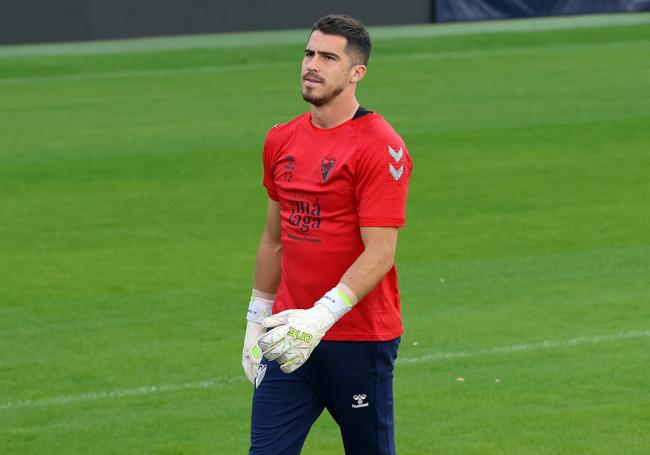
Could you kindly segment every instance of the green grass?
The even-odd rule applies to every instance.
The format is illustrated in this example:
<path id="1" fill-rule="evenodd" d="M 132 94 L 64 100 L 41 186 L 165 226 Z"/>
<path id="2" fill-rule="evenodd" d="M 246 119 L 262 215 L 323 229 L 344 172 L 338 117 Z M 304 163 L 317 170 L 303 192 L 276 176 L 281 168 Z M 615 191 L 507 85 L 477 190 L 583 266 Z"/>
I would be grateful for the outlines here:
<path id="1" fill-rule="evenodd" d="M 399 454 L 644 454 L 650 444 L 650 204 L 650 15 L 599 18 L 590 29 L 583 18 L 519 21 L 500 30 L 470 23 L 458 28 L 410 27 L 378 29 L 369 74 L 358 90 L 363 105 L 384 115 L 404 137 L 416 165 L 409 194 L 408 227 L 401 232 L 398 258 L 405 329 L 396 376 L 396 437 Z M 244 380 L 239 361 L 255 251 L 264 220 L 265 194 L 261 185 L 261 145 L 268 127 L 305 111 L 297 88 L 302 42 L 297 32 L 277 33 L 227 38 L 212 37 L 0 48 L 0 454 L 233 454 L 247 451 L 251 389 Z M 342 454 L 338 429 L 325 414 L 307 439 L 304 454 Z"/>

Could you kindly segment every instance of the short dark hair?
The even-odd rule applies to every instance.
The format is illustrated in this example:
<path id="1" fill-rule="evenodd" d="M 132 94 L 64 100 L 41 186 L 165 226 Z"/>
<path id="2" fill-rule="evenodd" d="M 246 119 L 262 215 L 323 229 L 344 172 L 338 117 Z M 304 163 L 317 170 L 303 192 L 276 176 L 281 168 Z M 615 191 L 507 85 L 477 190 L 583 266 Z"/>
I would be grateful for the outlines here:
<path id="1" fill-rule="evenodd" d="M 362 23 L 358 20 L 350 16 L 332 14 L 320 18 L 314 25 L 312 29 L 312 33 L 317 30 L 325 34 L 344 36 L 347 40 L 346 51 L 351 58 L 352 64 L 360 64 L 367 65 L 370 56 L 371 48 L 371 41 L 370 36 Z"/>

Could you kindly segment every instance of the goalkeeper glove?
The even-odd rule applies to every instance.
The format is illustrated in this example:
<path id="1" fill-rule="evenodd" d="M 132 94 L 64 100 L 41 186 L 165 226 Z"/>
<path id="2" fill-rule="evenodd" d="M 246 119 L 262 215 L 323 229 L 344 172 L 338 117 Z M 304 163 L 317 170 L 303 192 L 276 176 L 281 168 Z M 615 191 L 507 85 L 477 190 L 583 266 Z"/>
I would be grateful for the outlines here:
<path id="1" fill-rule="evenodd" d="M 263 377 L 263 373 L 260 369 L 260 364 L 262 357 L 262 353 L 257 343 L 257 339 L 265 333 L 266 329 L 262 324 L 262 320 L 272 314 L 272 309 L 273 301 L 254 296 L 254 292 L 249 304 L 245 337 L 242 356 L 242 365 L 247 379 L 253 384 L 257 386 Z"/>
<path id="2" fill-rule="evenodd" d="M 266 318 L 261 322 L 266 328 L 274 328 L 259 339 L 259 346 L 262 350 L 263 355 L 270 361 L 276 360 L 281 366 L 281 370 L 285 373 L 291 373 L 304 364 L 327 331 L 345 314 L 352 309 L 352 304 L 347 296 L 337 288 L 333 288 L 322 297 L 312 308 L 305 310 L 287 310 Z"/>

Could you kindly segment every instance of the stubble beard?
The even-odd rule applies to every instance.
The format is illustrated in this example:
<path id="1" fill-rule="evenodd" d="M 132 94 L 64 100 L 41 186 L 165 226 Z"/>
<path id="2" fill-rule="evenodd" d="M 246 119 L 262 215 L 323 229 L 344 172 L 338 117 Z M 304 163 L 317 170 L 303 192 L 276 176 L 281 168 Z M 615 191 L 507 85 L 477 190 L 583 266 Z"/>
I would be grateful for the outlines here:
<path id="1" fill-rule="evenodd" d="M 343 92 L 345 86 L 341 85 L 336 87 L 335 87 L 330 91 L 319 96 L 317 96 L 313 93 L 308 90 L 302 89 L 302 96 L 305 101 L 315 106 L 319 107 L 324 105 L 328 103 L 334 99 Z"/>

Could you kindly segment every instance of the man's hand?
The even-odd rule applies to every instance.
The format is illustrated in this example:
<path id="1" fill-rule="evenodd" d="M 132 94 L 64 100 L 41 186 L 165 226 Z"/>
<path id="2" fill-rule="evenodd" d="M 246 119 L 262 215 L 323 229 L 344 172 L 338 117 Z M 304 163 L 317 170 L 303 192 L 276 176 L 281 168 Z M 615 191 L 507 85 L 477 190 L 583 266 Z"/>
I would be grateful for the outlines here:
<path id="1" fill-rule="evenodd" d="M 270 300 L 252 297 L 249 306 L 247 317 L 247 324 L 242 356 L 242 364 L 246 377 L 252 384 L 256 385 L 256 379 L 258 375 L 259 366 L 262 359 L 262 353 L 258 345 L 257 340 L 266 332 L 266 328 L 261 323 L 264 318 L 271 314 L 273 302 Z"/>
<path id="2" fill-rule="evenodd" d="M 259 346 L 262 350 L 263 355 L 270 361 L 277 361 L 281 366 L 281 370 L 285 373 L 291 373 L 304 364 L 327 331 L 333 326 L 335 322 L 352 308 L 349 298 L 335 288 L 325 294 L 312 308 L 305 310 L 287 310 L 266 318 L 261 322 L 266 328 L 274 328 L 259 339 Z"/>

